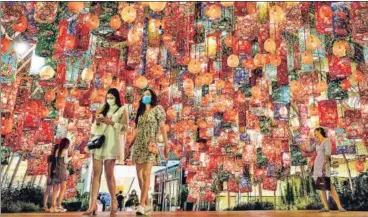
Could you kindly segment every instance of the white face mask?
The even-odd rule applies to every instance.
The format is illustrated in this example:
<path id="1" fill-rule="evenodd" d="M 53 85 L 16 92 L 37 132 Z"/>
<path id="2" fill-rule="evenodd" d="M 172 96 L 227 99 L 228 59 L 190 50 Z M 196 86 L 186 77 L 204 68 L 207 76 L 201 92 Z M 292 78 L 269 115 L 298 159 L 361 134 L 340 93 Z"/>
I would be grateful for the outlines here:
<path id="1" fill-rule="evenodd" d="M 115 99 L 108 99 L 107 102 L 110 106 L 115 105 Z"/>

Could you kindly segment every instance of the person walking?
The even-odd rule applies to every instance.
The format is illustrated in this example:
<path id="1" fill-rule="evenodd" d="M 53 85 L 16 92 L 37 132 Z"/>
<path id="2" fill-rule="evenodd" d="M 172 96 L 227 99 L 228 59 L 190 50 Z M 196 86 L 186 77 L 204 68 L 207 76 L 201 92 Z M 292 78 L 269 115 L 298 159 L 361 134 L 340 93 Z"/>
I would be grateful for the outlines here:
<path id="1" fill-rule="evenodd" d="M 102 206 L 102 212 L 105 212 L 106 208 L 106 201 L 104 197 L 102 195 L 100 199 Z"/>
<path id="2" fill-rule="evenodd" d="M 137 215 L 142 215 L 149 214 L 152 210 L 152 208 L 149 201 L 148 194 L 150 182 L 152 166 L 159 164 L 159 156 L 157 144 L 157 138 L 160 130 L 163 137 L 164 143 L 164 153 L 166 158 L 168 154 L 168 142 L 167 133 L 165 127 L 166 112 L 161 105 L 158 105 L 157 96 L 153 90 L 149 89 L 143 90 L 143 95 L 140 101 L 135 121 L 135 129 L 133 141 L 133 160 L 136 165 L 136 167 L 139 184 L 141 191 L 141 199 L 136 212 Z"/>
<path id="3" fill-rule="evenodd" d="M 109 192 L 112 199 L 111 204 L 111 210 L 110 215 L 115 215 L 118 210 L 118 205 L 115 197 L 116 193 L 116 183 L 114 175 L 114 169 L 116 161 L 124 162 L 125 135 L 128 124 L 128 111 L 127 107 L 122 105 L 119 92 L 115 87 L 108 90 L 106 97 L 106 101 L 103 107 L 97 112 L 95 121 L 92 126 L 91 134 L 96 135 L 105 135 L 105 141 L 101 148 L 89 150 L 86 146 L 86 151 L 92 154 L 93 162 L 92 190 L 90 195 L 90 204 L 88 210 L 82 215 L 92 215 L 96 213 L 97 209 L 97 196 L 99 191 L 102 172 L 104 166 L 107 183 Z"/>
<path id="4" fill-rule="evenodd" d="M 301 150 L 307 152 L 311 152 L 315 151 L 317 155 L 314 161 L 313 176 L 315 182 L 315 186 L 317 190 L 319 190 L 320 197 L 323 204 L 323 208 L 319 211 L 324 212 L 329 212 L 329 208 L 328 203 L 326 191 L 330 191 L 331 195 L 337 206 L 340 212 L 345 212 L 346 210 L 342 206 L 338 195 L 335 187 L 331 182 L 330 173 L 331 151 L 331 144 L 330 140 L 327 136 L 327 130 L 321 127 L 319 127 L 314 130 L 314 136 L 317 140 L 317 144 L 312 144 L 314 145 L 308 147 L 304 146 L 301 146 Z"/>
<path id="5" fill-rule="evenodd" d="M 118 207 L 120 211 L 122 211 L 124 202 L 124 196 L 122 195 L 122 191 L 119 191 L 119 194 L 117 195 Z"/>
<path id="6" fill-rule="evenodd" d="M 67 175 L 66 177 L 67 163 L 71 160 L 68 156 L 68 150 L 70 143 L 69 138 L 62 138 L 58 146 L 57 145 L 51 158 L 51 163 L 50 172 L 51 176 L 48 181 L 52 186 L 52 205 L 49 212 L 66 212 L 67 210 L 63 208 L 61 204 L 64 197 L 66 187 L 66 183 Z"/>

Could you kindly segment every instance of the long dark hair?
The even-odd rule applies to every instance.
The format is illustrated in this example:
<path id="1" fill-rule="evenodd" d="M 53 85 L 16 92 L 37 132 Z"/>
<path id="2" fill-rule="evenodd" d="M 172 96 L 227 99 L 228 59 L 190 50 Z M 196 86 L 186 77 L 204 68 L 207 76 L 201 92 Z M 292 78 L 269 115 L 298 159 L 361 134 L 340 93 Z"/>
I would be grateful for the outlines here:
<path id="1" fill-rule="evenodd" d="M 146 108 L 145 104 L 142 101 L 143 96 L 139 102 L 139 106 L 137 112 L 137 114 L 135 120 L 136 127 L 137 127 L 138 121 L 140 116 L 145 113 Z M 157 96 L 155 92 L 151 89 L 146 89 L 150 92 L 151 96 L 151 100 L 150 104 L 153 109 L 156 105 L 157 107 L 158 101 Z"/>
<path id="2" fill-rule="evenodd" d="M 325 138 L 327 138 L 327 133 L 326 129 L 322 128 L 323 127 L 319 127 L 314 130 L 317 131 Z"/>
<path id="3" fill-rule="evenodd" d="M 54 157 L 56 157 L 56 151 L 58 151 L 58 159 L 61 155 L 63 150 L 68 148 L 70 144 L 70 140 L 68 138 L 64 138 L 62 139 L 61 139 L 60 143 L 56 145 L 55 146 L 53 154 Z"/>
<path id="4" fill-rule="evenodd" d="M 115 98 L 116 102 L 115 100 L 117 106 L 118 106 L 119 109 L 121 107 L 121 103 L 119 91 L 115 88 L 110 88 L 107 93 L 106 95 L 108 94 L 112 94 Z M 106 102 L 104 106 L 103 105 L 103 109 L 100 114 L 102 114 L 105 118 L 108 112 L 110 107 L 108 103 Z"/>

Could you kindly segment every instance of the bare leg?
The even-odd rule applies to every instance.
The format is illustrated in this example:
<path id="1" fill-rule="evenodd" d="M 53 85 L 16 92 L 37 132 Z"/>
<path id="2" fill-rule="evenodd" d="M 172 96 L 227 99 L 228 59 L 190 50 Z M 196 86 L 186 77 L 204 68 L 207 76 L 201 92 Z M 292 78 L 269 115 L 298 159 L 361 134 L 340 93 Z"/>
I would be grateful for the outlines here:
<path id="1" fill-rule="evenodd" d="M 57 206 L 60 207 L 62 206 L 62 201 L 63 201 L 66 190 L 66 181 L 63 181 L 60 185 L 61 187 L 59 195 L 57 201 Z"/>
<path id="2" fill-rule="evenodd" d="M 90 206 L 87 212 L 93 211 L 95 208 L 98 194 L 100 186 L 102 170 L 102 165 L 103 165 L 102 161 L 101 161 L 94 159 L 93 160 L 93 169 L 92 186 L 91 197 Z"/>
<path id="3" fill-rule="evenodd" d="M 60 188 L 60 184 L 56 184 L 54 185 L 53 185 L 52 200 L 52 210 L 56 208 L 56 206 L 57 196 Z"/>
<path id="4" fill-rule="evenodd" d="M 116 196 L 116 182 L 114 174 L 115 160 L 105 160 L 104 164 L 105 170 L 105 174 L 107 182 L 109 193 L 110 193 L 112 202 L 111 207 L 112 210 L 116 210 L 117 209 Z"/>
<path id="5" fill-rule="evenodd" d="M 149 205 L 148 194 L 150 184 L 150 180 L 152 165 L 152 163 L 146 163 L 142 165 L 143 167 L 143 184 L 141 194 L 141 199 L 140 204 L 141 206 L 148 205 Z"/>
<path id="6" fill-rule="evenodd" d="M 336 203 L 339 210 L 343 209 L 343 208 L 342 206 L 338 195 L 336 189 L 332 183 L 331 186 L 331 195 L 334 200 Z"/>
<path id="7" fill-rule="evenodd" d="M 52 185 L 47 185 L 44 193 L 43 200 L 43 206 L 44 208 L 48 208 L 47 202 L 51 191 L 52 189 Z"/>
<path id="8" fill-rule="evenodd" d="M 327 200 L 327 196 L 326 191 L 320 191 L 320 197 L 325 210 L 329 210 L 329 208 Z"/>

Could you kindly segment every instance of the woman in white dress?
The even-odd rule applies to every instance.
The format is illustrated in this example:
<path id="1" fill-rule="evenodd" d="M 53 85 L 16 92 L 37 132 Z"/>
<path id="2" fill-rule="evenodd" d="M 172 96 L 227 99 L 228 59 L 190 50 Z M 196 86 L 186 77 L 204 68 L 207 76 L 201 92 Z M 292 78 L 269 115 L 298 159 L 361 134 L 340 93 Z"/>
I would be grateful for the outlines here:
<path id="1" fill-rule="evenodd" d="M 306 152 L 311 152 L 315 151 L 317 155 L 314 162 L 313 173 L 313 177 L 316 184 L 316 189 L 320 191 L 320 197 L 323 204 L 324 208 L 319 211 L 323 212 L 329 212 L 329 208 L 327 200 L 327 196 L 326 191 L 330 191 L 332 197 L 336 203 L 338 208 L 341 212 L 345 211 L 341 204 L 340 200 L 335 187 L 331 182 L 330 173 L 331 149 L 331 144 L 330 140 L 327 136 L 327 133 L 325 129 L 321 127 L 319 127 L 314 130 L 314 135 L 317 140 L 317 144 L 315 144 L 311 147 L 302 147 L 302 150 Z M 323 179 L 324 186 L 318 185 L 317 180 L 319 179 Z"/>
<path id="2" fill-rule="evenodd" d="M 125 136 L 128 125 L 128 110 L 126 106 L 122 106 L 118 90 L 114 88 L 108 90 L 106 98 L 106 102 L 102 108 L 96 113 L 96 121 L 92 124 L 91 134 L 96 135 L 105 135 L 105 142 L 101 148 L 98 149 L 86 150 L 92 154 L 93 158 L 93 174 L 92 181 L 91 202 L 88 210 L 82 215 L 93 215 L 97 210 L 97 198 L 99 191 L 103 166 L 104 166 L 106 178 L 110 195 L 112 199 L 111 204 L 111 215 L 117 214 L 118 206 L 116 198 L 116 183 L 114 175 L 114 169 L 116 161 L 120 162 L 124 162 Z"/>

